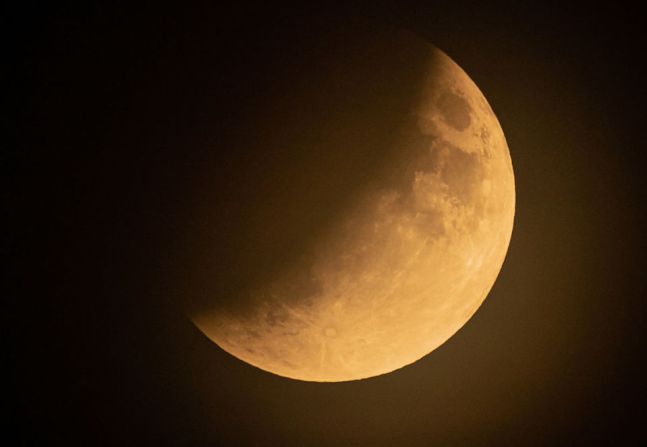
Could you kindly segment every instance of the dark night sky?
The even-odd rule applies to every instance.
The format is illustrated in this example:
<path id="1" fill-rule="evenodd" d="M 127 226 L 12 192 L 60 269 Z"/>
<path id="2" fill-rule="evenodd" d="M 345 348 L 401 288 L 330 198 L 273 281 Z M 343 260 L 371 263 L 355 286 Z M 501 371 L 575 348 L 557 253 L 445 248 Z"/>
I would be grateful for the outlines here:
<path id="1" fill-rule="evenodd" d="M 643 365 L 645 213 L 642 47 L 644 21 L 632 6 L 615 2 L 601 9 L 515 7 L 498 9 L 431 2 L 337 9 L 329 5 L 289 8 L 224 8 L 200 2 L 177 10 L 96 4 L 78 9 L 59 5 L 11 11 L 6 15 L 14 60 L 10 86 L 19 96 L 14 111 L 19 149 L 4 156 L 10 170 L 8 220 L 18 228 L 6 235 L 16 269 L 8 312 L 11 346 L 4 361 L 18 376 L 10 392 L 18 397 L 7 422 L 26 445 L 151 445 L 300 446 L 476 446 L 611 445 L 638 439 L 645 392 Z M 432 354 L 404 369 L 365 381 L 334 384 L 301 383 L 262 372 L 224 353 L 193 326 L 181 310 L 189 295 L 214 294 L 247 280 L 244 274 L 288 245 L 279 228 L 309 228 L 297 215 L 274 215 L 267 239 L 253 221 L 266 222 L 271 185 L 309 166 L 313 187 L 328 203 L 337 155 L 302 159 L 297 149 L 264 146 L 264 128 L 273 127 L 262 112 L 321 62 L 331 30 L 371 25 L 412 29 L 449 54 L 476 81 L 495 111 L 508 140 L 516 177 L 517 199 L 514 233 L 504 267 L 487 300 L 465 327 Z M 318 219 L 327 217 L 323 208 L 305 208 Z M 360 157 L 352 161 L 359 172 L 367 172 Z M 285 210 L 298 199 L 286 193 Z M 316 112 L 303 111 L 316 124 Z"/>

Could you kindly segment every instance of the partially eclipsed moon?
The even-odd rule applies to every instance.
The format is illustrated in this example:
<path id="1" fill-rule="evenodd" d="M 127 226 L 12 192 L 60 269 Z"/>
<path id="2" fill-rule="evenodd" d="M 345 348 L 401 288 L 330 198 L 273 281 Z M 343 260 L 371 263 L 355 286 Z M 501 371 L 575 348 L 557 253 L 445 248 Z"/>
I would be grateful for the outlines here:
<path id="1" fill-rule="evenodd" d="M 402 154 L 389 173 L 390 182 L 375 181 L 317 242 L 306 258 L 253 292 L 258 298 L 252 313 L 242 316 L 219 309 L 194 315 L 193 321 L 208 337 L 229 353 L 264 370 L 283 376 L 308 381 L 344 381 L 366 378 L 390 372 L 416 361 L 440 346 L 467 322 L 485 299 L 501 268 L 511 236 L 515 202 L 514 177 L 508 148 L 501 127 L 482 93 L 462 69 L 440 50 L 429 47 L 429 69 L 417 104 L 399 139 Z M 406 150 L 413 144 L 422 145 L 422 151 Z M 305 297 L 299 300 L 289 299 L 295 293 Z"/>

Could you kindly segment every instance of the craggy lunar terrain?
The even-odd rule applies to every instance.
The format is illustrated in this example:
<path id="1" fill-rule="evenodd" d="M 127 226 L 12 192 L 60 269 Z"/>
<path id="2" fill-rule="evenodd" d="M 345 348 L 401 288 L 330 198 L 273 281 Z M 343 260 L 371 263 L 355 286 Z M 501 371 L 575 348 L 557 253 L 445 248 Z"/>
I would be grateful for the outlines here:
<path id="1" fill-rule="evenodd" d="M 386 373 L 417 361 L 446 341 L 469 320 L 488 294 L 502 266 L 511 236 L 515 202 L 514 178 L 509 151 L 501 127 L 482 93 L 463 70 L 441 51 L 429 46 L 429 70 L 416 103 L 396 142 L 399 156 L 383 176 L 377 176 L 303 257 L 272 280 L 250 292 L 257 298 L 254 311 L 244 316 L 219 309 L 192 315 L 193 322 L 212 340 L 232 355 L 260 368 L 282 376 L 309 381 L 342 381 L 360 379 Z"/>

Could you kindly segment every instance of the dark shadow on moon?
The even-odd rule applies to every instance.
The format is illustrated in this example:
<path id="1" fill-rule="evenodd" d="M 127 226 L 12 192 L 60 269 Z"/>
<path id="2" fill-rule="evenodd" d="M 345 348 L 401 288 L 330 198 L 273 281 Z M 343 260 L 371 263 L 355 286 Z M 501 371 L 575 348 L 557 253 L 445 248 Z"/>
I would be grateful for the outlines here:
<path id="1" fill-rule="evenodd" d="M 204 231 L 193 236 L 191 244 L 196 248 L 187 305 L 189 315 L 197 315 L 206 311 L 245 316 L 254 312 L 259 302 L 280 300 L 282 305 L 305 304 L 320 291 L 321 286 L 311 277 L 312 251 L 319 238 L 353 207 L 358 195 L 375 187 L 390 187 L 390 182 L 402 181 L 402 174 L 390 176 L 395 164 L 408 157 L 398 143 L 402 130 L 411 122 L 411 112 L 419 100 L 420 88 L 429 71 L 430 58 L 429 45 L 406 34 L 394 40 L 392 31 L 382 33 L 360 27 L 332 31 L 316 41 L 301 42 L 287 37 L 286 55 L 301 59 L 300 69 L 293 72 L 276 67 L 265 76 L 273 81 L 256 99 L 258 105 L 248 120 L 244 132 L 239 132 L 226 144 L 245 153 L 242 160 L 233 155 L 230 196 L 217 202 L 216 211 L 196 212 Z M 268 315 L 269 323 L 279 323 L 287 317 L 279 312 Z M 294 282 L 272 284 L 280 277 L 292 277 Z M 427 144 L 426 136 L 421 139 L 420 148 Z"/>

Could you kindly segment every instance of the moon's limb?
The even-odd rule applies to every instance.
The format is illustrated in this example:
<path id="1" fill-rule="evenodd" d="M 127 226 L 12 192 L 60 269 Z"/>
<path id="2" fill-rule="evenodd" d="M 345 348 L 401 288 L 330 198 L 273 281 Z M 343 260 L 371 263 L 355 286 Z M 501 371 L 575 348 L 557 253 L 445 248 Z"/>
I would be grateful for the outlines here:
<path id="1" fill-rule="evenodd" d="M 420 359 L 443 343 L 465 324 L 485 299 L 501 268 L 512 233 L 515 197 L 513 172 L 508 148 L 501 127 L 482 93 L 462 69 L 440 50 L 432 49 L 430 56 L 433 63 L 423 89 L 419 106 L 412 114 L 412 126 L 403 132 L 401 144 L 415 147 L 396 169 L 397 184 L 376 185 L 366 190 L 356 204 L 318 243 L 306 259 L 255 292 L 260 302 L 251 316 L 228 315 L 221 310 L 196 315 L 192 320 L 211 339 L 231 354 L 262 369 L 291 378 L 314 381 L 339 381 L 359 379 L 390 372 Z"/>

